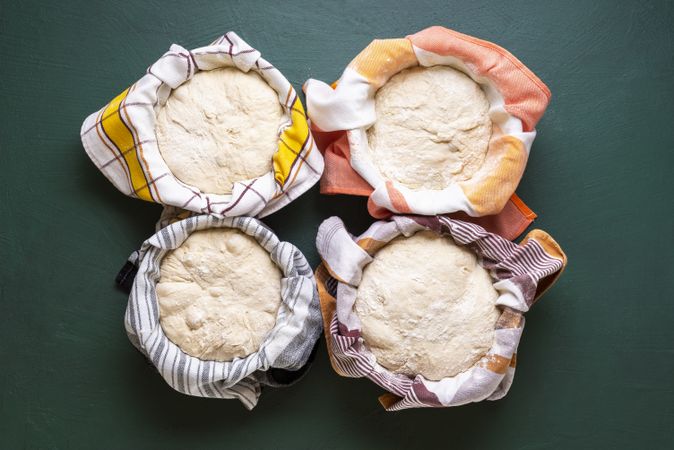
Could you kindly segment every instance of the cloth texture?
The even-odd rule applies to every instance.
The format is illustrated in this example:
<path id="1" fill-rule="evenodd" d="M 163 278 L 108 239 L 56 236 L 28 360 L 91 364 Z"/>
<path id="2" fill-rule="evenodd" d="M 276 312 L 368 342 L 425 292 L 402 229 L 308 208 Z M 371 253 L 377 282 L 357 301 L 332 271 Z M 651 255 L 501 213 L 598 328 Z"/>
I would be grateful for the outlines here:
<path id="1" fill-rule="evenodd" d="M 337 82 L 330 85 L 310 78 L 304 85 L 308 114 L 314 131 L 325 156 L 325 169 L 320 192 L 332 194 L 368 195 L 370 213 L 377 218 L 387 217 L 387 213 L 435 215 L 460 211 L 471 217 L 494 215 L 502 211 L 509 201 L 521 179 L 536 132 L 535 127 L 550 101 L 550 92 L 544 83 L 511 54 L 497 45 L 441 27 L 434 26 L 402 39 L 375 40 L 350 62 Z M 412 190 L 394 181 L 385 179 L 368 158 L 352 158 L 353 153 L 366 154 L 362 151 L 368 144 L 366 131 L 376 120 L 374 98 L 376 91 L 398 72 L 418 65 L 426 67 L 446 65 L 462 71 L 482 86 L 489 101 L 493 130 L 484 164 L 471 179 L 453 183 L 443 190 Z"/>
<path id="2" fill-rule="evenodd" d="M 133 283 L 125 316 L 125 327 L 131 342 L 149 359 L 169 385 L 180 392 L 190 395 L 215 398 L 237 398 L 248 410 L 256 405 L 263 385 L 280 386 L 296 381 L 300 376 L 293 376 L 293 371 L 302 376 L 322 329 L 320 309 L 315 281 L 311 268 L 300 250 L 288 242 L 281 242 L 273 232 L 255 218 L 243 217 L 219 219 L 211 215 L 197 215 L 177 220 L 163 228 L 143 243 L 140 250 L 131 255 L 129 262 L 138 266 L 138 271 Z M 269 332 L 258 350 L 245 357 L 226 362 L 204 360 L 188 355 L 166 337 L 160 324 L 156 288 L 160 275 L 160 263 L 167 252 L 178 247 L 195 231 L 216 227 L 226 227 L 238 229 L 254 238 L 267 252 L 284 274 L 281 283 L 282 301 L 274 328 Z M 165 214 L 164 220 L 170 221 Z"/>
<path id="3" fill-rule="evenodd" d="M 325 170 L 320 182 L 321 193 L 331 195 L 343 194 L 369 197 L 374 189 L 350 166 L 348 158 L 343 156 L 349 152 L 345 131 L 333 132 L 324 132 L 314 129 L 313 133 L 319 149 L 324 152 L 325 162 Z M 521 200 L 517 194 L 513 193 L 499 213 L 490 215 L 473 217 L 462 211 L 444 214 L 451 218 L 478 224 L 488 231 L 499 235 L 509 240 L 513 240 L 520 236 L 535 219 L 537 215 Z M 373 218 L 384 219 L 391 217 L 394 213 L 387 209 L 376 205 L 370 197 L 367 204 L 368 211 Z"/>
<path id="4" fill-rule="evenodd" d="M 348 233 L 340 219 L 333 216 L 322 223 L 317 234 L 317 248 L 323 262 L 316 272 L 327 346 L 332 366 L 338 374 L 348 377 L 367 377 L 388 392 L 379 399 L 381 403 L 388 411 L 419 407 L 447 407 L 485 400 L 497 400 L 506 395 L 512 383 L 516 367 L 517 349 L 525 322 L 523 315 L 556 280 L 566 266 L 566 257 L 558 244 L 545 231 L 533 230 L 518 245 L 486 231 L 477 225 L 440 216 L 394 216 L 388 221 L 377 221 L 362 235 L 355 237 Z M 378 364 L 362 337 L 360 322 L 353 308 L 364 267 L 371 262 L 377 251 L 398 236 L 410 236 L 421 230 L 429 230 L 452 238 L 457 244 L 466 246 L 477 255 L 479 264 L 490 272 L 499 295 L 495 305 L 502 311 L 495 327 L 494 339 L 490 350 L 471 368 L 455 376 L 432 382 L 417 374 L 414 378 L 392 372 Z"/>
<path id="5" fill-rule="evenodd" d="M 129 196 L 218 217 L 251 216 L 263 217 L 280 209 L 310 188 L 320 178 L 323 168 L 323 159 L 315 144 L 299 97 L 287 79 L 255 50 L 233 32 L 228 32 L 208 46 L 190 50 L 174 44 L 161 58 L 148 68 L 146 75 L 124 91 L 101 109 L 87 117 L 81 128 L 81 139 L 88 156 L 101 171 L 120 191 Z M 272 170 L 261 177 L 235 182 L 231 194 L 215 194 L 201 191 L 178 180 L 169 169 L 159 150 L 155 132 L 156 112 L 167 100 L 172 90 L 189 80 L 199 71 L 216 69 L 231 66 L 244 72 L 255 71 L 276 91 L 284 113 L 283 124 L 279 133 L 278 148 L 272 159 Z"/>

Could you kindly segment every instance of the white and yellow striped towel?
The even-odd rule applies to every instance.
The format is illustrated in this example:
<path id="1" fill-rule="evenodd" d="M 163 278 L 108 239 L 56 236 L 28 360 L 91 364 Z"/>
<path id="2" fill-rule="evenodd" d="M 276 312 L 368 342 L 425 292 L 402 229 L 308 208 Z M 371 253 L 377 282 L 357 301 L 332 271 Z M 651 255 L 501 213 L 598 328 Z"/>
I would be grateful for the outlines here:
<path id="1" fill-rule="evenodd" d="M 120 191 L 129 196 L 218 217 L 229 217 L 245 215 L 262 217 L 278 210 L 309 189 L 320 178 L 323 168 L 323 159 L 316 147 L 307 122 L 301 101 L 289 81 L 256 50 L 251 47 L 233 32 L 228 32 L 208 46 L 192 50 L 175 45 L 148 69 L 146 75 L 124 91 L 99 111 L 88 116 L 82 125 L 81 137 L 85 150 L 93 162 Z M 234 183 L 232 193 L 223 195 L 203 192 L 178 180 L 169 169 L 158 148 L 155 131 L 156 109 L 165 103 L 171 91 L 192 78 L 196 72 L 233 66 L 245 72 L 254 70 L 276 91 L 286 119 L 286 124 L 279 133 L 278 148 L 272 159 L 272 170 L 263 176 Z"/>

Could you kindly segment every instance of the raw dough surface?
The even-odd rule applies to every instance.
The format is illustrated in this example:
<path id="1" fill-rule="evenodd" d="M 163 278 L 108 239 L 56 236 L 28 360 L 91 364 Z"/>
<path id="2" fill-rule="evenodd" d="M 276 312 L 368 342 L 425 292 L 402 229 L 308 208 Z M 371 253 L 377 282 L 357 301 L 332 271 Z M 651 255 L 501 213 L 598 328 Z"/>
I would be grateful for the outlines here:
<path id="1" fill-rule="evenodd" d="M 417 67 L 404 70 L 392 77 L 375 95 L 376 122 L 367 132 L 372 161 L 384 178 L 396 181 L 412 189 L 440 190 L 449 186 L 452 182 L 470 179 L 483 163 L 488 148 L 492 126 L 488 111 L 490 106 L 481 87 L 462 72 L 447 66 L 434 66 L 429 68 Z"/>
<path id="2" fill-rule="evenodd" d="M 226 361 L 245 356 L 257 350 L 267 333 L 274 327 L 277 313 L 281 303 L 281 283 L 282 273 L 255 239 L 238 230 L 221 228 L 195 231 L 181 246 L 167 254 L 161 262 L 161 277 L 156 289 L 160 312 L 160 322 L 166 336 L 185 352 L 200 359 Z"/>
<path id="3" fill-rule="evenodd" d="M 156 133 L 159 149 L 171 172 L 181 181 L 206 193 L 225 194 L 232 193 L 232 183 L 258 177 L 270 171 L 272 167 L 271 159 L 278 146 L 278 132 L 282 119 L 282 112 L 277 93 L 255 72 L 244 73 L 234 67 L 197 72 L 193 78 L 172 91 L 165 105 L 157 112 Z"/>
<path id="4" fill-rule="evenodd" d="M 492 344 L 495 324 L 500 314 L 495 302 L 498 296 L 488 272 L 478 264 L 475 255 L 463 247 L 457 245 L 449 238 L 430 232 L 420 232 L 408 238 L 398 237 L 377 252 L 372 262 L 365 267 L 362 280 L 358 288 L 355 311 L 361 322 L 363 339 L 381 365 L 394 372 L 412 376 L 420 374 L 431 381 L 453 376 L 470 368 L 488 351 Z"/>

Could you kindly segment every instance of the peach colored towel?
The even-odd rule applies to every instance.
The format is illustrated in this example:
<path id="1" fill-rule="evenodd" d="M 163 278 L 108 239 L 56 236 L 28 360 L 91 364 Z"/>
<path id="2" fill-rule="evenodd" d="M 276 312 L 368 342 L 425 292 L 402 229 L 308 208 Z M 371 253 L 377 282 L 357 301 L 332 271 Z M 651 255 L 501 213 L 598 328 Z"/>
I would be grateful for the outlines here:
<path id="1" fill-rule="evenodd" d="M 348 156 L 349 148 L 346 139 L 346 132 L 342 131 L 334 132 L 323 132 L 312 125 L 312 133 L 318 147 L 324 156 L 325 170 L 320 181 L 320 189 L 321 193 L 330 195 L 343 194 L 369 197 L 374 190 L 350 165 Z M 449 217 L 477 224 L 484 228 L 488 231 L 499 235 L 509 240 L 513 240 L 523 233 L 537 216 L 517 195 L 513 194 L 499 214 L 476 217 L 472 217 L 464 212 L 457 212 L 446 215 Z M 368 210 L 373 217 L 379 219 L 388 218 L 394 214 L 387 209 L 379 207 L 369 200 L 368 205 Z"/>
<path id="2" fill-rule="evenodd" d="M 463 212 L 465 217 L 493 216 L 506 209 L 528 222 L 535 216 L 518 198 L 511 199 L 522 176 L 536 132 L 534 128 L 544 112 L 550 98 L 550 91 L 536 76 L 511 54 L 497 45 L 436 26 L 402 39 L 375 40 L 350 63 L 338 81 L 331 86 L 311 78 L 305 84 L 308 112 L 319 148 L 324 148 L 325 168 L 320 191 L 329 194 L 369 195 L 369 212 L 379 219 L 396 212 L 429 215 Z M 400 70 L 417 66 L 449 65 L 463 71 L 481 85 L 491 103 L 489 112 L 495 131 L 492 136 L 484 164 L 472 179 L 454 183 L 442 190 L 412 190 L 394 181 L 383 178 L 370 162 L 351 159 L 351 149 L 368 144 L 365 132 L 376 120 L 374 101 L 375 91 Z M 517 226 L 505 233 L 511 236 Z"/>

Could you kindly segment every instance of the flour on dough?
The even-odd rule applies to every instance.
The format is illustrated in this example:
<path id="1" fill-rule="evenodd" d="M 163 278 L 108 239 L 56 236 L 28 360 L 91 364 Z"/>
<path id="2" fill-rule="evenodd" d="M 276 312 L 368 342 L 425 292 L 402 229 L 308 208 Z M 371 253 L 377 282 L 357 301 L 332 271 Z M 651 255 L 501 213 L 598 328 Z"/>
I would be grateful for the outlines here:
<path id="1" fill-rule="evenodd" d="M 430 232 L 420 232 L 408 238 L 398 237 L 377 252 L 372 262 L 365 267 L 354 308 L 361 322 L 363 339 L 380 364 L 392 371 L 413 377 L 420 374 L 431 381 L 453 376 L 470 368 L 488 351 L 492 344 L 495 324 L 500 314 L 495 302 L 498 296 L 488 272 L 477 263 L 476 256 L 466 248 L 456 245 L 450 238 Z"/>
<path id="2" fill-rule="evenodd" d="M 371 160 L 385 179 L 396 181 L 411 189 L 440 190 L 449 186 L 452 182 L 470 179 L 483 163 L 488 148 L 492 127 L 488 112 L 490 105 L 480 86 L 462 72 L 447 66 L 434 66 L 429 68 L 417 67 L 404 70 L 392 77 L 375 95 L 376 122 L 367 132 Z"/>
<path id="3" fill-rule="evenodd" d="M 159 150 L 170 170 L 179 180 L 206 193 L 223 194 L 232 193 L 232 183 L 258 177 L 272 170 L 272 156 L 278 147 L 278 134 L 283 112 L 276 92 L 256 72 L 245 73 L 235 68 L 224 68 L 197 72 L 193 78 L 172 91 L 165 105 L 157 111 L 156 134 Z"/>
<path id="4" fill-rule="evenodd" d="M 258 349 L 266 334 L 274 327 L 278 310 L 281 304 L 281 272 L 267 253 L 254 238 L 234 229 L 217 228 L 193 232 L 182 245 L 167 254 L 161 262 L 161 276 L 156 288 L 160 314 L 160 322 L 166 336 L 186 353 L 204 360 L 228 361 L 248 355 Z"/>

